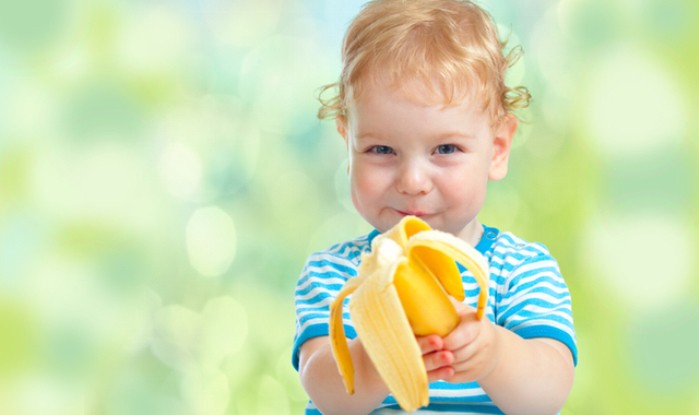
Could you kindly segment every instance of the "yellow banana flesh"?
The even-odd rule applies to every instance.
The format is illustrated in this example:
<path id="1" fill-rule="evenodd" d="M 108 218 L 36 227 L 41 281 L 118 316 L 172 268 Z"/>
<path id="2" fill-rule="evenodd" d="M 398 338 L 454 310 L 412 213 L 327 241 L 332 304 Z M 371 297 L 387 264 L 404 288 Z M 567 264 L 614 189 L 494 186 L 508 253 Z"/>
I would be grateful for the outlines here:
<path id="1" fill-rule="evenodd" d="M 482 318 L 487 300 L 488 286 L 488 262 L 482 255 L 466 242 L 452 235 L 431 229 L 425 222 L 414 216 L 408 216 L 388 231 L 373 240 L 371 252 L 363 255 L 357 276 L 348 280 L 331 306 L 330 321 L 330 336 L 333 355 L 348 393 L 354 394 L 354 370 L 345 335 L 342 313 L 344 299 L 352 293 L 349 305 L 350 315 L 363 346 L 379 374 L 404 411 L 411 412 L 429 403 L 427 372 L 415 336 L 433 334 L 445 336 L 458 324 L 459 318 L 448 296 L 463 302 L 465 296 L 460 274 L 455 259 L 472 272 L 480 287 L 476 316 Z"/>

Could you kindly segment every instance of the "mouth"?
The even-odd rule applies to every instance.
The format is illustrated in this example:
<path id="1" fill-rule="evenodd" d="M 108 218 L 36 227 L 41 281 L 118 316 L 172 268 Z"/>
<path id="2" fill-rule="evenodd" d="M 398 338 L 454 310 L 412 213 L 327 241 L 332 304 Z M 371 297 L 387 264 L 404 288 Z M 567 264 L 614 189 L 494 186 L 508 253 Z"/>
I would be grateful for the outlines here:
<path id="1" fill-rule="evenodd" d="M 397 213 L 403 217 L 408 216 L 425 217 L 429 215 L 427 212 L 417 210 L 403 211 L 397 210 Z"/>

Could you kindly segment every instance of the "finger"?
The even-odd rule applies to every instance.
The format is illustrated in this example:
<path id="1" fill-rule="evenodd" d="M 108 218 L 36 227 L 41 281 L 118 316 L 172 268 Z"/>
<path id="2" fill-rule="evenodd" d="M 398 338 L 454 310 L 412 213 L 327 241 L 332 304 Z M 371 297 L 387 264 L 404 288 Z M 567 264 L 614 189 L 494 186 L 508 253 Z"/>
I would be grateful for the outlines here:
<path id="1" fill-rule="evenodd" d="M 434 352 L 440 350 L 444 349 L 444 342 L 442 338 L 436 335 L 429 335 L 425 336 L 417 336 L 416 339 L 423 355 Z"/>
<path id="2" fill-rule="evenodd" d="M 447 380 L 451 378 L 456 374 L 453 368 L 449 366 L 446 366 L 427 372 L 429 382 L 433 382 L 439 380 Z"/>
<path id="3" fill-rule="evenodd" d="M 457 372 L 465 369 L 466 364 L 473 359 L 476 353 L 476 347 L 472 344 L 470 344 L 455 350 L 451 350 L 452 355 L 454 360 L 452 364 Z"/>
<path id="4" fill-rule="evenodd" d="M 476 351 L 474 347 L 467 346 L 454 352 L 453 353 L 454 361 L 450 364 L 454 369 L 456 373 L 463 372 L 467 372 L 471 370 L 475 367 L 477 367 L 481 364 L 481 360 Z"/>
<path id="5" fill-rule="evenodd" d="M 450 350 L 455 350 L 463 347 L 474 341 L 478 336 L 481 329 L 480 321 L 476 319 L 475 311 L 461 316 L 461 320 L 455 329 L 453 330 L 443 339 L 444 343 L 444 348 Z"/>
<path id="6" fill-rule="evenodd" d="M 442 367 L 449 366 L 454 362 L 454 355 L 449 351 L 435 351 L 437 352 L 430 353 L 423 356 L 425 367 L 427 371 L 431 371 Z"/>
<path id="7" fill-rule="evenodd" d="M 462 379 L 466 378 L 478 380 L 489 374 L 494 370 L 498 363 L 498 359 L 494 357 L 481 347 L 475 344 L 471 344 L 453 353 L 454 357 L 454 362 L 449 365 L 454 368 L 455 375 Z"/>
<path id="8" fill-rule="evenodd" d="M 477 310 L 473 307 L 467 304 L 457 300 L 453 297 L 452 296 L 448 296 L 449 299 L 456 310 L 458 315 L 461 316 L 473 313 L 474 315 Z"/>

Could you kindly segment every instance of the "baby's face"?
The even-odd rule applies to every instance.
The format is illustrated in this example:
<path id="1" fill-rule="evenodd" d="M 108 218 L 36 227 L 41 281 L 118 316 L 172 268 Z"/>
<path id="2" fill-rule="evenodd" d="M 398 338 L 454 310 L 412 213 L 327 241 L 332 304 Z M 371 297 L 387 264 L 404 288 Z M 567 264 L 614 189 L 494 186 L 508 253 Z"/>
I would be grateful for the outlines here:
<path id="1" fill-rule="evenodd" d="M 415 215 L 426 221 L 434 228 L 452 233 L 473 244 L 478 242 L 481 228 L 475 218 L 484 203 L 488 179 L 500 179 L 505 175 L 513 127 L 508 137 L 502 138 L 501 128 L 493 130 L 487 113 L 467 98 L 450 106 L 421 103 L 435 101 L 406 97 L 404 93 L 380 84 L 366 88 L 359 98 L 349 106 L 347 122 L 337 124 L 346 140 L 349 154 L 351 191 L 352 200 L 359 212 L 369 223 L 382 232 L 393 226 L 405 215 Z"/>

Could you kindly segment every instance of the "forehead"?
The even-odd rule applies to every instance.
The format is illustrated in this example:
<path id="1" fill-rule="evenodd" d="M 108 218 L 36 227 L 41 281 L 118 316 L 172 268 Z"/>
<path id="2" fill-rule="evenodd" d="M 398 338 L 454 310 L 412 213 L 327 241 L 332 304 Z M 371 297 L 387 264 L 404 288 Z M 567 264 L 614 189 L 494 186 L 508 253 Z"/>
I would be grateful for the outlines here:
<path id="1" fill-rule="evenodd" d="M 348 118 L 356 114 L 358 107 L 371 107 L 372 112 L 377 110 L 377 106 L 386 107 L 387 112 L 403 103 L 413 104 L 410 106 L 416 110 L 425 109 L 434 109 L 439 110 L 458 109 L 467 110 L 475 115 L 486 116 L 482 102 L 476 90 L 470 88 L 466 90 L 457 90 L 437 80 L 428 81 L 417 77 L 395 80 L 390 80 L 380 77 L 368 78 L 365 82 L 359 84 L 359 88 L 351 88 L 348 92 Z"/>
<path id="2" fill-rule="evenodd" d="M 472 134 L 489 125 L 490 117 L 469 94 L 448 103 L 443 96 L 436 94 L 425 85 L 420 83 L 409 85 L 404 88 L 378 83 L 366 89 L 348 105 L 347 114 L 350 129 L 359 136 L 369 135 L 409 137 L 414 135 L 423 136 L 448 135 L 447 133 L 455 133 Z"/>
<path id="3" fill-rule="evenodd" d="M 461 82 L 459 86 L 438 77 L 428 77 L 416 75 L 392 76 L 380 71 L 373 71 L 354 82 L 347 90 L 347 105 L 349 109 L 357 102 L 363 100 L 367 94 L 372 95 L 380 94 L 385 96 L 389 95 L 393 97 L 410 101 L 416 104 L 428 106 L 440 105 L 444 107 L 457 106 L 467 103 L 471 105 L 478 105 L 485 110 L 484 92 L 472 86 L 473 82 Z"/>

